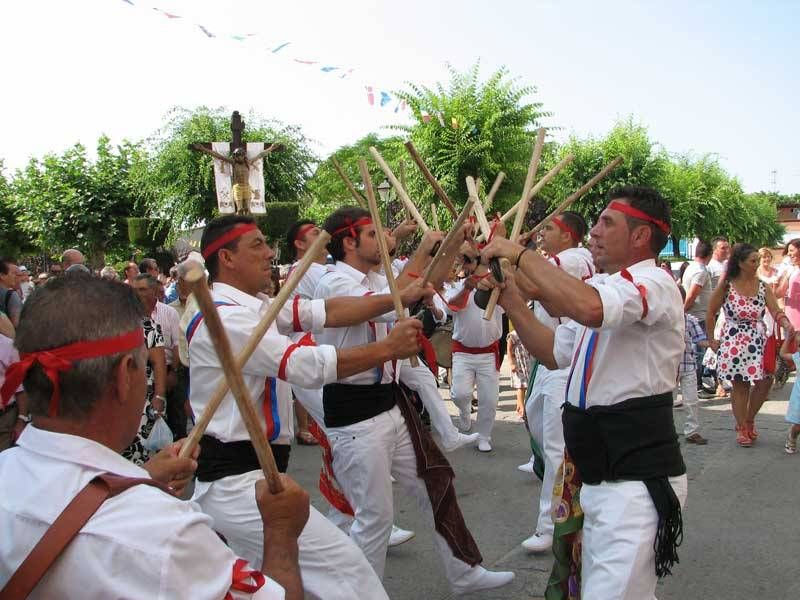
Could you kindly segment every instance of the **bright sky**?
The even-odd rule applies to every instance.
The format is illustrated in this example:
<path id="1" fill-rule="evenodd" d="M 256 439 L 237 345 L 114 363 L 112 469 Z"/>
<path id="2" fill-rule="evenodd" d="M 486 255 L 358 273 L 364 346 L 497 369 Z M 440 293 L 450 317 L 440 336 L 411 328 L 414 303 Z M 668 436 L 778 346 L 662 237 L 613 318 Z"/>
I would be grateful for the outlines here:
<path id="1" fill-rule="evenodd" d="M 32 157 L 63 149 L 78 141 L 92 147 L 102 131 L 116 141 L 143 138 L 159 128 L 171 106 L 223 106 L 301 125 L 321 156 L 386 124 L 403 122 L 391 109 L 368 106 L 364 84 L 391 91 L 409 80 L 429 84 L 447 81 L 446 62 L 464 71 L 480 58 L 484 75 L 505 64 L 521 83 L 538 86 L 537 98 L 555 115 L 545 124 L 558 126 L 557 139 L 573 133 L 603 135 L 618 118 L 630 115 L 648 127 L 652 138 L 672 152 L 718 153 L 724 166 L 751 191 L 800 192 L 800 162 L 796 157 L 800 132 L 794 102 L 800 95 L 798 79 L 800 2 L 774 0 L 762 2 L 723 1 L 557 2 L 494 0 L 372 2 L 365 0 L 265 2 L 261 0 L 132 0 L 134 7 L 123 0 L 19 0 L 0 3 L 0 55 L 4 56 L 0 127 L 0 156 L 12 171 Z M 293 58 L 321 61 L 312 67 L 293 62 Z M 230 34 L 255 34 L 242 42 L 231 39 Z M 321 66 L 340 66 L 343 70 L 323 74 Z M 268 50 L 285 42 L 291 43 L 275 55 Z M 172 20 L 152 7 L 183 17 Z M 348 68 L 355 69 L 346 79 L 337 78 Z M 198 24 L 217 36 L 208 38 Z"/>

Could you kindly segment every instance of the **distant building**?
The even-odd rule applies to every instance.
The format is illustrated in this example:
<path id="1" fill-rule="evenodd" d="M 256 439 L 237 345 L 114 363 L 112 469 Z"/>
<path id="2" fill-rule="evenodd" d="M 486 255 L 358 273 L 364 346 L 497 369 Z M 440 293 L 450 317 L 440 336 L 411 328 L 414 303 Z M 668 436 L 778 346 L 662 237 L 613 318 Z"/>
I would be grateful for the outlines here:
<path id="1" fill-rule="evenodd" d="M 778 222 L 782 224 L 786 230 L 783 240 L 784 244 L 792 239 L 800 237 L 800 203 L 792 202 L 782 203 L 777 205 L 777 216 Z"/>

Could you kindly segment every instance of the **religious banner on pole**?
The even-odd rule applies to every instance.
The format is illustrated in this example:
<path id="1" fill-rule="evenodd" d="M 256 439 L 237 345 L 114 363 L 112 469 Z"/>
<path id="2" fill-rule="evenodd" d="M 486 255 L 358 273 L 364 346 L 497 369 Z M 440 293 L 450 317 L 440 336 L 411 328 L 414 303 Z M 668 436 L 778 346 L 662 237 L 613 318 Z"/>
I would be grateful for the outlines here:
<path id="1" fill-rule="evenodd" d="M 213 159 L 215 183 L 219 212 L 223 215 L 236 213 L 236 207 L 233 201 L 231 185 L 232 179 L 232 167 L 230 163 L 215 157 Z M 223 156 L 227 156 L 230 151 L 230 142 L 212 142 L 212 150 L 217 153 Z"/>
<path id="2" fill-rule="evenodd" d="M 251 194 L 249 205 L 250 214 L 266 214 L 265 197 L 265 189 L 263 169 L 263 157 L 264 143 L 247 142 L 247 158 L 250 165 L 249 172 L 249 182 Z"/>

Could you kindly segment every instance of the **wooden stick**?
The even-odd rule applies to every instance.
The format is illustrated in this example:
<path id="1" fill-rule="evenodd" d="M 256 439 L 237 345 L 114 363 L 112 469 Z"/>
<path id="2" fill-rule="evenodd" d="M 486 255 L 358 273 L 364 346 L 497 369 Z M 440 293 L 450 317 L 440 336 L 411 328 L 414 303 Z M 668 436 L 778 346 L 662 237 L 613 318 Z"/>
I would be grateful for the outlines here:
<path id="1" fill-rule="evenodd" d="M 485 238 L 488 239 L 491 229 L 484 211 L 483 206 L 478 197 L 477 186 L 472 176 L 466 176 L 466 183 L 470 199 L 474 199 L 473 209 L 480 229 Z"/>
<path id="2" fill-rule="evenodd" d="M 533 199 L 544 186 L 548 183 L 566 166 L 574 160 L 574 155 L 570 154 L 563 159 L 552 169 L 542 177 L 531 190 L 529 196 L 529 201 L 532 201 Z M 516 214 L 519 206 L 519 200 L 514 206 L 501 216 L 500 220 L 505 223 L 507 219 Z M 480 238 L 478 241 L 482 241 Z"/>
<path id="3" fill-rule="evenodd" d="M 526 215 L 530 199 L 530 192 L 533 187 L 535 178 L 543 148 L 546 130 L 543 127 L 538 129 L 533 151 L 522 193 L 518 208 L 512 228 L 509 239 L 516 242 L 520 234 L 524 219 Z M 491 320 L 500 294 L 500 288 L 496 287 L 492 291 L 483 316 L 484 320 Z"/>
<path id="4" fill-rule="evenodd" d="M 625 160 L 620 156 L 607 165 L 591 179 L 580 188 L 561 203 L 529 232 L 525 235 L 527 240 L 540 231 L 544 226 L 561 213 L 603 179 L 605 178 Z"/>
<path id="5" fill-rule="evenodd" d="M 300 261 L 280 290 L 257 325 L 253 330 L 246 344 L 236 356 L 236 365 L 241 369 L 249 360 L 265 334 L 277 317 L 284 304 L 289 299 L 311 265 L 322 252 L 330 239 L 330 235 L 322 230 L 317 238 Z M 191 456 L 200 439 L 205 432 L 218 407 L 230 389 L 226 378 L 222 377 L 206 406 L 181 448 L 179 455 L 184 458 Z"/>
<path id="6" fill-rule="evenodd" d="M 202 267 L 195 262 L 183 274 L 183 278 L 191 284 L 222 369 L 230 387 L 256 453 L 259 464 L 272 493 L 279 493 L 283 490 L 278 469 L 273 454 L 260 425 L 250 393 L 245 384 L 241 371 L 234 358 L 228 338 L 207 284 Z"/>
<path id="7" fill-rule="evenodd" d="M 471 214 L 473 205 L 475 200 L 470 197 L 448 233 L 445 237 L 435 255 L 423 274 L 423 285 L 428 283 L 435 269 L 438 265 L 447 255 L 450 248 L 453 244 L 455 240 L 458 244 L 456 247 L 456 255 L 461 245 L 462 240 L 456 240 L 458 233 Z"/>
<path id="8" fill-rule="evenodd" d="M 435 203 L 431 203 L 432 224 L 435 231 L 441 231 L 438 217 L 437 208 Z"/>
<path id="9" fill-rule="evenodd" d="M 402 159 L 399 162 L 399 178 L 403 189 L 408 190 L 407 180 L 406 177 L 405 163 Z M 404 207 L 406 219 L 411 219 L 412 217 L 408 209 Z"/>
<path id="10" fill-rule="evenodd" d="M 383 227 L 377 207 L 377 203 L 375 197 L 372 187 L 372 183 L 366 160 L 362 159 L 359 162 L 359 167 L 363 183 L 367 192 L 367 200 L 369 209 L 376 232 L 376 237 L 378 244 L 385 275 L 394 304 L 397 321 L 407 316 L 406 310 L 403 306 L 398 288 L 394 277 Z M 416 356 L 411 356 L 409 360 L 412 367 L 419 367 L 419 362 Z"/>
<path id="11" fill-rule="evenodd" d="M 361 208 L 366 209 L 367 207 L 366 202 L 362 195 L 358 192 L 350 180 L 340 164 L 335 157 L 331 156 L 330 160 L 339 175 L 345 184 L 351 195 L 354 198 Z"/>
<path id="12" fill-rule="evenodd" d="M 453 218 L 457 218 L 458 214 L 453 204 L 442 187 L 430 171 L 418 153 L 413 143 L 409 140 L 404 144 L 415 163 L 431 186 L 439 199 L 443 202 L 450 212 Z"/>
<path id="13" fill-rule="evenodd" d="M 373 145 L 368 150 L 384 172 L 386 176 L 393 185 L 398 196 L 417 222 L 419 227 L 423 233 L 427 233 L 429 228 L 420 214 L 410 197 L 379 152 Z"/>
<path id="14" fill-rule="evenodd" d="M 498 174 L 485 200 L 484 207 L 484 211 L 487 212 L 490 210 L 495 196 L 500 186 L 505 178 L 505 173 L 501 171 Z"/>

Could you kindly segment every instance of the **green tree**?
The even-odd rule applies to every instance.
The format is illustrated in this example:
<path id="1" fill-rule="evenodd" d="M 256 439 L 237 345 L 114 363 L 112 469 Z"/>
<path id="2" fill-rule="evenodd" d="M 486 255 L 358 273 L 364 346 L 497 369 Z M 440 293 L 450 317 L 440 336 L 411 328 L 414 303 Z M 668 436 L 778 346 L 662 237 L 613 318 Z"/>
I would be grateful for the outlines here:
<path id="1" fill-rule="evenodd" d="M 534 137 L 533 132 L 543 118 L 551 114 L 542 110 L 542 103 L 525 100 L 537 90 L 532 86 L 520 86 L 517 79 L 510 77 L 507 68 L 498 69 L 483 83 L 479 78 L 480 65 L 476 64 L 468 72 L 460 73 L 450 66 L 450 80 L 446 88 L 441 82 L 433 88 L 407 83 L 408 89 L 396 94 L 409 105 L 414 121 L 412 125 L 395 127 L 410 138 L 434 175 L 454 202 L 462 204 L 467 196 L 465 178 L 469 175 L 480 178 L 487 190 L 499 172 L 504 171 L 507 177 L 493 203 L 497 210 L 507 209 L 519 199 L 530 159 Z M 414 182 L 423 205 L 433 200 L 432 191 L 416 176 Z"/>
<path id="2" fill-rule="evenodd" d="M 97 158 L 92 164 L 87 157 L 85 148 L 78 143 L 60 155 L 50 154 L 41 159 L 32 159 L 24 169 L 17 171 L 11 184 L 10 203 L 17 216 L 18 227 L 43 251 L 55 254 L 69 247 L 78 247 L 89 255 L 96 264 L 103 264 L 107 251 L 128 248 L 126 217 L 132 214 L 136 200 L 136 191 L 129 176 L 132 157 L 142 155 L 143 149 L 127 141 L 113 149 L 107 136 L 101 136 L 97 144 Z"/>
<path id="3" fill-rule="evenodd" d="M 135 174 L 145 191 L 143 207 L 149 216 L 167 218 L 172 225 L 173 233 L 212 218 L 218 214 L 212 160 L 209 156 L 188 149 L 189 143 L 231 140 L 230 111 L 223 108 L 200 107 L 194 111 L 179 107 L 172 110 L 167 124 L 149 140 L 152 159 Z M 295 202 L 301 198 L 316 158 L 310 148 L 310 143 L 299 127 L 283 124 L 251 113 L 245 117 L 244 141 L 279 142 L 285 146 L 282 151 L 274 152 L 264 159 L 265 201 Z"/>
<path id="4" fill-rule="evenodd" d="M 6 176 L 3 161 L 0 161 L 0 255 L 15 256 L 34 250 L 26 235 L 21 231 L 17 219 L 17 215 L 12 204 L 12 194 L 11 185 Z"/>

